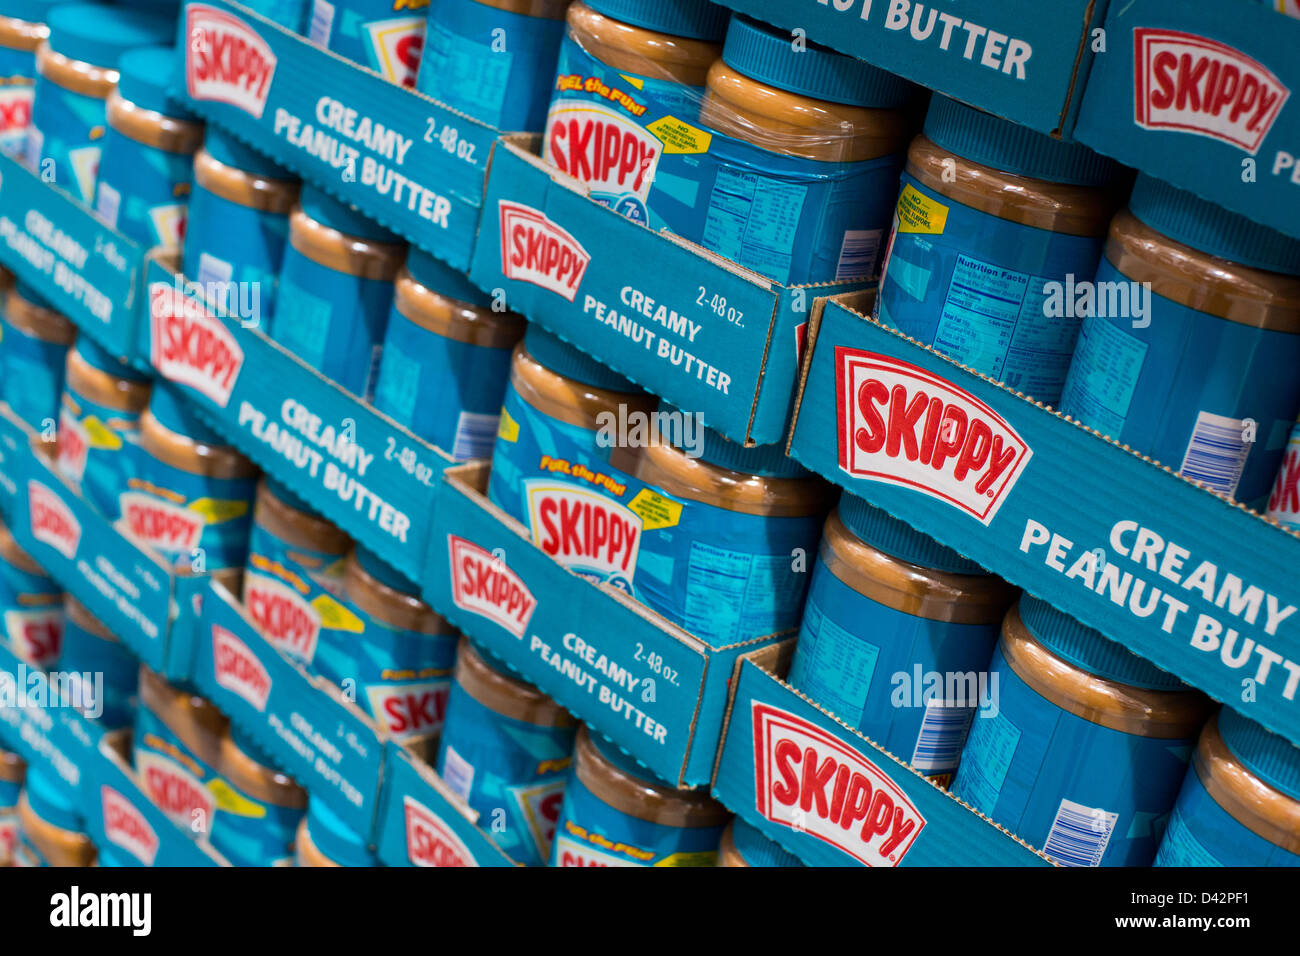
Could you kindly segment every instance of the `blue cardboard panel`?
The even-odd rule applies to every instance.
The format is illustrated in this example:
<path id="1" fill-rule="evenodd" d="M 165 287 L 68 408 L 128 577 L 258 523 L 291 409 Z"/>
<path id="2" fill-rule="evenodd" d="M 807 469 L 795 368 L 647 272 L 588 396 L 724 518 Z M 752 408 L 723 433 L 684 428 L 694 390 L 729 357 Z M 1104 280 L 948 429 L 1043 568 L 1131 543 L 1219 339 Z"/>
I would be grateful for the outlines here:
<path id="1" fill-rule="evenodd" d="M 419 763 L 397 743 L 390 741 L 386 744 L 384 783 L 379 805 L 375 843 L 380 860 L 388 866 L 450 867 L 463 866 L 510 866 L 515 864 L 468 818 L 473 812 L 443 785 L 429 768 Z"/>
<path id="2" fill-rule="evenodd" d="M 742 659 L 713 789 L 719 801 L 811 866 L 1019 866 L 1051 864 L 1003 828 L 998 827 L 808 700 L 770 672 L 776 657 L 765 651 Z M 830 787 L 842 768 L 847 770 L 850 789 L 864 790 L 867 796 L 860 802 L 828 800 Z M 830 776 L 805 772 L 805 763 L 825 770 L 828 761 L 835 766 Z M 862 807 L 860 819 L 849 810 L 850 803 Z M 828 785 L 818 792 L 814 776 Z"/>
<path id="3" fill-rule="evenodd" d="M 185 5 L 179 28 L 187 94 L 194 110 L 397 233 L 461 270 L 468 269 L 482 199 L 484 178 L 496 130 L 453 111 L 422 94 L 397 86 L 232 2 L 209 0 Z"/>
<path id="4" fill-rule="evenodd" d="M 34 174 L 14 158 L 0 151 L 0 261 L 21 280 L 38 289 L 54 308 L 65 315 L 99 344 L 118 355 L 128 355 L 135 335 L 138 284 L 143 271 L 143 251 L 136 243 L 109 227 L 66 193 Z"/>
<path id="5" fill-rule="evenodd" d="M 160 375 L 181 386 L 203 415 L 229 440 L 260 467 L 290 487 L 316 510 L 414 580 L 420 577 L 437 479 L 451 459 L 297 359 L 256 329 L 245 328 L 238 318 L 213 316 L 187 288 L 183 279 L 150 261 L 139 352 Z"/>
<path id="6" fill-rule="evenodd" d="M 482 289 L 504 289 L 508 305 L 653 392 L 684 408 L 703 412 L 707 423 L 734 440 L 773 443 L 783 440 L 798 362 L 794 331 L 800 310 L 811 310 L 814 296 L 844 291 L 845 286 L 819 286 L 791 295 L 782 286 L 664 234 L 658 234 L 589 199 L 516 140 L 504 140 L 493 153 L 481 228 L 470 276 Z"/>
<path id="7" fill-rule="evenodd" d="M 28 763 L 44 767 L 74 790 L 83 793 L 93 775 L 92 767 L 98 736 L 93 734 L 69 732 L 63 718 L 65 711 L 58 708 L 48 708 L 49 686 L 44 673 L 30 668 L 16 657 L 6 646 L 0 646 L 0 742 L 5 748 L 17 753 Z"/>
<path id="8" fill-rule="evenodd" d="M 353 706 L 345 705 L 338 690 L 312 678 L 264 640 L 230 594 L 215 584 L 204 601 L 202 628 L 195 646 L 193 681 L 203 694 L 258 744 L 315 799 L 323 800 L 356 832 L 371 834 L 382 772 L 383 746 L 377 728 Z"/>
<path id="9" fill-rule="evenodd" d="M 1290 235 L 1300 236 L 1300 56 L 1300 22 L 1275 12 L 1263 3 L 1237 3 L 1229 10 L 1214 0 L 1133 0 L 1113 5 L 1105 24 L 1109 52 L 1099 58 L 1084 94 L 1076 136 L 1094 149 Z"/>
<path id="10" fill-rule="evenodd" d="M 710 779 L 727 696 L 726 683 L 737 655 L 771 642 L 771 637 L 723 648 L 713 648 L 667 622 L 614 589 L 598 587 L 566 569 L 530 542 L 523 527 L 505 516 L 476 490 L 487 473 L 482 465 L 449 469 L 437 512 L 425 585 L 427 599 L 440 613 L 593 728 L 601 732 L 664 779 L 686 785 L 705 784 Z"/>
<path id="11" fill-rule="evenodd" d="M 1092 29 L 1099 24 L 1108 0 L 948 0 L 941 4 L 899 0 L 722 0 L 721 4 L 786 29 L 805 31 L 806 37 L 900 75 L 912 81 L 1043 132 L 1069 134 L 1092 59 Z"/>
<path id="12" fill-rule="evenodd" d="M 1300 742 L 1300 585 L 1293 571 L 1300 556 L 1297 536 L 1159 466 L 834 301 L 826 306 L 816 331 L 789 450 L 804 465 L 897 516 L 947 545 L 1292 741 Z M 965 421 L 948 442 L 925 445 L 919 419 L 909 425 L 898 404 L 923 394 L 942 401 L 942 418 Z"/>

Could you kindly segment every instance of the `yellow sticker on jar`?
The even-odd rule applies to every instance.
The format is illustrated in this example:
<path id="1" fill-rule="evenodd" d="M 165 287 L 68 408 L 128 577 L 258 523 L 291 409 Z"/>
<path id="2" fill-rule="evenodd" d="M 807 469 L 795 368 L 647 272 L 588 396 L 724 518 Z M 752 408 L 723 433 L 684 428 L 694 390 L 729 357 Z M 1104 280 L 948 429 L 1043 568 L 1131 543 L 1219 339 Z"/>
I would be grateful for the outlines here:
<path id="1" fill-rule="evenodd" d="M 512 443 L 517 442 L 519 435 L 519 424 L 512 418 L 507 410 L 504 407 L 501 412 L 498 428 L 498 437 L 503 440 Z"/>
<path id="2" fill-rule="evenodd" d="M 196 500 L 189 505 L 189 509 L 203 516 L 208 524 L 216 524 L 241 518 L 248 512 L 249 504 L 244 501 L 225 500 L 209 498 L 202 498 Z"/>
<path id="3" fill-rule="evenodd" d="M 116 451 L 121 449 L 123 444 L 121 439 L 116 433 L 93 415 L 88 417 L 81 423 L 88 436 L 91 447 L 98 449 Z"/>
<path id="4" fill-rule="evenodd" d="M 664 143 L 664 151 L 665 155 L 682 154 L 700 154 L 708 152 L 713 134 L 670 116 L 666 116 L 647 125 L 646 129 Z"/>
<path id="5" fill-rule="evenodd" d="M 310 602 L 312 608 L 319 614 L 322 628 L 360 634 L 364 632 L 364 623 L 358 616 L 332 596 L 323 592 Z"/>
<path id="6" fill-rule="evenodd" d="M 949 207 L 923 194 L 908 183 L 900 195 L 897 206 L 898 232 L 918 234 L 943 234 Z"/>
<path id="7" fill-rule="evenodd" d="M 628 508 L 643 519 L 643 531 L 653 531 L 678 525 L 680 521 L 683 505 L 649 489 L 641 489 L 628 504 Z"/>

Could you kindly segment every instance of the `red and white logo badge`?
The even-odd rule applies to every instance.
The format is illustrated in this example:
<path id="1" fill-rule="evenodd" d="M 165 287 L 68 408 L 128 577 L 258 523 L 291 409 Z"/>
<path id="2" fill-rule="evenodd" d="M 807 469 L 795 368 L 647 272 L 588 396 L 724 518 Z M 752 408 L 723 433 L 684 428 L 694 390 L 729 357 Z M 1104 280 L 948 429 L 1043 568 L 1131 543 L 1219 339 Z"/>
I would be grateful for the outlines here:
<path id="1" fill-rule="evenodd" d="M 219 686 L 239 696 L 259 712 L 265 711 L 272 685 L 270 675 L 263 664 L 245 643 L 228 630 L 218 625 L 213 625 L 212 632 L 214 675 Z"/>
<path id="2" fill-rule="evenodd" d="M 371 712 L 391 736 L 399 740 L 438 733 L 443 725 L 451 681 L 446 679 L 398 684 L 367 685 L 365 689 Z"/>
<path id="3" fill-rule="evenodd" d="M 127 851 L 146 866 L 152 866 L 156 857 L 160 840 L 141 812 L 117 791 L 106 785 L 101 785 L 101 801 L 105 834 L 109 841 Z"/>
<path id="4" fill-rule="evenodd" d="M 18 821 L 16 817 L 8 813 L 2 813 L 0 817 L 0 866 L 8 866 L 13 863 L 15 849 L 18 844 Z"/>
<path id="5" fill-rule="evenodd" d="M 73 481 L 79 482 L 83 479 L 90 443 L 89 436 L 84 427 L 67 408 L 63 408 L 60 413 L 57 437 L 57 464 L 61 473 Z"/>
<path id="6" fill-rule="evenodd" d="M 556 839 L 556 861 L 558 866 L 563 868 L 574 867 L 639 867 L 644 865 L 631 860 L 601 851 L 561 833 Z"/>
<path id="7" fill-rule="evenodd" d="M 794 828 L 797 819 L 805 831 L 839 849 L 865 865 L 891 867 L 899 865 L 927 823 L 900 788 L 889 777 L 861 753 L 813 723 L 769 705 L 752 702 L 757 809 L 769 821 Z"/>
<path id="8" fill-rule="evenodd" d="M 267 42 L 246 22 L 227 12 L 200 4 L 191 4 L 186 8 L 187 30 L 186 79 L 189 96 L 194 99 L 224 103 L 241 109 L 258 118 L 263 114 L 276 66 L 276 58 Z"/>
<path id="9" fill-rule="evenodd" d="M 473 867 L 478 865 L 466 846 L 454 832 L 442 819 L 412 797 L 408 795 L 403 797 L 406 827 L 408 858 L 412 865 L 422 867 Z"/>
<path id="10" fill-rule="evenodd" d="M 30 127 L 35 86 L 29 83 L 0 87 L 0 140 L 22 133 Z"/>
<path id="11" fill-rule="evenodd" d="M 166 552 L 188 552 L 198 547 L 205 524 L 203 516 L 194 511 L 142 492 L 123 492 L 119 497 L 122 519 L 129 533 L 144 544 Z"/>
<path id="12" fill-rule="evenodd" d="M 212 823 L 216 804 L 214 796 L 198 778 L 180 763 L 155 751 L 141 747 L 136 750 L 134 759 L 137 771 L 151 800 L 175 823 L 188 831 L 197 821 L 207 833 Z"/>
<path id="13" fill-rule="evenodd" d="M 502 240 L 502 272 L 506 278 L 530 283 L 552 291 L 573 303 L 590 261 L 590 256 L 574 237 L 538 210 L 515 202 L 499 200 L 500 221 Z"/>
<path id="14" fill-rule="evenodd" d="M 594 193 L 616 196 L 636 195 L 643 203 L 648 197 L 664 143 L 633 119 L 585 100 L 559 100 L 550 107 L 544 139 L 546 161 L 588 186 Z"/>
<path id="15" fill-rule="evenodd" d="M 456 606 L 494 622 L 518 638 L 523 638 L 536 605 L 536 600 L 522 579 L 501 560 L 472 542 L 454 535 L 448 535 L 453 598 Z"/>
<path id="16" fill-rule="evenodd" d="M 368 36 L 370 47 L 376 57 L 380 73 L 391 82 L 408 87 L 415 87 L 424 42 L 427 20 L 425 16 L 412 17 L 401 17 L 362 24 L 362 28 Z"/>
<path id="17" fill-rule="evenodd" d="M 151 363 L 165 378 L 194 389 L 221 407 L 226 407 L 244 361 L 243 350 L 221 320 L 210 314 L 199 300 L 187 297 L 173 284 L 157 282 L 150 285 L 151 347 Z"/>
<path id="18" fill-rule="evenodd" d="M 527 824 L 539 858 L 545 860 L 549 855 L 562 807 L 566 779 L 561 778 L 524 787 L 512 788 L 512 793 Z"/>
<path id="19" fill-rule="evenodd" d="M 640 516 L 600 493 L 562 482 L 530 480 L 525 483 L 530 527 L 534 541 L 542 551 L 570 569 L 600 581 L 615 580 L 629 590 L 635 571 L 642 527 Z"/>
<path id="20" fill-rule="evenodd" d="M 30 666 L 40 669 L 48 669 L 56 663 L 61 653 L 64 628 L 64 613 L 61 608 L 30 609 L 13 608 L 3 611 L 4 629 L 11 649 L 16 656 Z"/>
<path id="21" fill-rule="evenodd" d="M 1190 33 L 1165 29 L 1138 28 L 1134 29 L 1135 52 L 1135 122 L 1142 128 L 1176 130 L 1219 139 L 1255 155 L 1289 96 L 1289 89 L 1264 65 L 1226 44 Z"/>
<path id="22" fill-rule="evenodd" d="M 298 591 L 278 580 L 261 574 L 245 573 L 244 600 L 248 611 L 262 635 L 267 641 L 293 658 L 309 663 L 314 659 L 322 622 L 319 612 L 306 601 Z"/>
<path id="23" fill-rule="evenodd" d="M 59 554 L 70 560 L 75 558 L 81 534 L 80 523 L 61 497 L 45 485 L 34 480 L 28 480 L 29 511 L 31 530 L 35 539 L 54 548 Z"/>
<path id="24" fill-rule="evenodd" d="M 989 525 L 1033 454 L 1013 428 L 989 406 L 952 383 L 917 366 L 884 355 L 840 346 L 836 348 L 837 404 L 840 468 L 855 477 L 911 488 L 952 505 Z"/>

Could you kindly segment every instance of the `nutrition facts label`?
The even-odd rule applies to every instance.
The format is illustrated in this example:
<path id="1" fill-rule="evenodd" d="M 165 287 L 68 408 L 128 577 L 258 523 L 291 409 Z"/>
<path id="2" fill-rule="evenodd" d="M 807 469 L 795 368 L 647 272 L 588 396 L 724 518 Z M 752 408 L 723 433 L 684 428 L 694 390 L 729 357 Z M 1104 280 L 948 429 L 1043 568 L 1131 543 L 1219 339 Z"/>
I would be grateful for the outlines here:
<path id="1" fill-rule="evenodd" d="M 778 182 L 724 167 L 720 170 L 711 196 L 704 236 L 704 245 L 743 265 L 784 283 L 789 279 L 795 241 L 807 191 L 805 186 Z"/>
<path id="2" fill-rule="evenodd" d="M 770 621 L 788 619 L 801 600 L 802 592 L 800 575 L 792 572 L 790 555 L 761 555 L 708 545 L 695 541 L 691 547 L 688 570 L 685 611 L 685 627 L 692 633 L 709 640 L 735 641 L 738 635 L 767 634 L 774 630 Z"/>
<path id="3" fill-rule="evenodd" d="M 1148 349 L 1147 344 L 1104 319 L 1092 318 L 1085 322 L 1079 337 L 1073 375 L 1068 382 L 1061 406 L 1084 424 L 1117 438 L 1121 435 Z"/>
<path id="4" fill-rule="evenodd" d="M 986 814 L 991 814 L 996 805 L 1022 733 L 1004 714 L 974 719 L 954 788 L 965 801 Z"/>
<path id="5" fill-rule="evenodd" d="M 790 674 L 790 680 L 824 707 L 854 725 L 860 720 L 881 649 L 852 633 L 823 614 L 820 608 L 811 600 L 806 605 L 803 626 L 799 639 L 799 674 Z"/>

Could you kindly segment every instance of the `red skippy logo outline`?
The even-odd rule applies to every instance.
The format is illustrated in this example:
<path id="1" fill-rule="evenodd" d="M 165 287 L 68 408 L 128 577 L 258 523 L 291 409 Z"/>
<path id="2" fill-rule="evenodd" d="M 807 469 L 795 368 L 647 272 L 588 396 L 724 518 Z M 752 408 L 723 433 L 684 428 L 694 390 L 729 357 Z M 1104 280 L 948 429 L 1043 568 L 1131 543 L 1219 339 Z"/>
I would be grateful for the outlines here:
<path id="1" fill-rule="evenodd" d="M 556 293 L 570 302 L 574 301 L 591 259 L 584 247 L 566 230 L 535 208 L 508 200 L 498 200 L 501 236 L 501 267 L 504 278 L 533 284 Z"/>
<path id="2" fill-rule="evenodd" d="M 1215 40 L 1182 31 L 1139 27 L 1134 29 L 1134 57 L 1135 123 L 1144 129 L 1181 131 L 1212 138 L 1234 145 L 1255 156 L 1291 92 L 1267 67 L 1231 46 Z"/>
<path id="3" fill-rule="evenodd" d="M 194 389 L 224 409 L 227 405 L 243 365 L 244 355 L 242 348 L 221 320 L 213 315 L 197 300 L 186 297 L 170 283 L 154 282 L 149 287 L 151 332 L 151 362 L 163 377 Z"/>
<path id="4" fill-rule="evenodd" d="M 260 120 L 263 114 L 278 61 L 269 45 L 253 27 L 232 13 L 200 4 L 191 4 L 186 11 L 186 35 L 188 39 L 185 64 L 187 91 L 191 98 L 222 103 L 239 108 Z"/>
<path id="5" fill-rule="evenodd" d="M 458 835 L 435 813 L 410 795 L 404 795 L 403 800 L 408 860 L 416 867 L 478 867 L 477 861 Z"/>
<path id="6" fill-rule="evenodd" d="M 28 500 L 31 531 L 34 539 L 52 547 L 68 560 L 73 560 L 76 555 L 81 535 L 81 527 L 77 519 L 60 495 L 45 485 L 33 479 L 28 480 Z"/>
<path id="7" fill-rule="evenodd" d="M 837 345 L 835 357 L 839 468 L 857 478 L 906 487 L 943 501 L 989 525 L 1032 456 L 1032 451 L 1011 425 L 984 402 L 953 383 L 918 366 L 878 353 Z"/>
<path id="8" fill-rule="evenodd" d="M 453 603 L 464 610 L 486 618 L 521 639 L 524 635 L 538 602 L 521 577 L 493 554 L 473 542 L 455 535 L 448 534 Z"/>
<path id="9" fill-rule="evenodd" d="M 159 847 L 159 838 L 138 808 L 120 793 L 108 785 L 101 785 L 101 804 L 105 834 L 111 842 L 126 850 L 147 866 L 153 866 Z"/>
<path id="10" fill-rule="evenodd" d="M 264 713 L 272 686 L 272 680 L 266 668 L 248 646 L 229 630 L 215 623 L 212 628 L 213 672 L 218 685 L 240 697 L 260 712 Z"/>
<path id="11" fill-rule="evenodd" d="M 866 866 L 898 866 L 928 823 L 899 786 L 866 756 L 817 725 L 771 705 L 756 701 L 752 702 L 756 804 L 757 811 L 772 822 L 794 828 L 794 812 L 797 806 L 805 815 L 804 831 L 846 853 Z"/>

